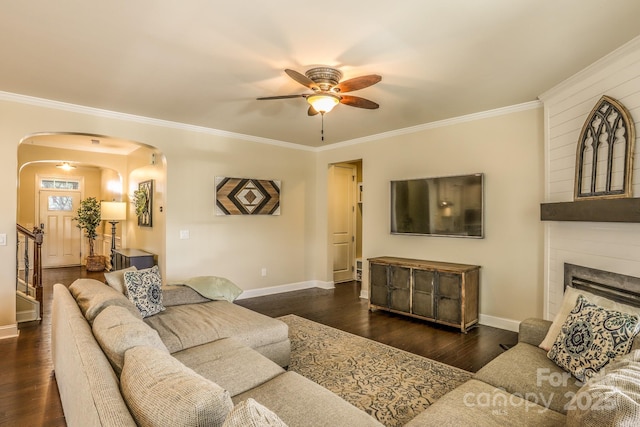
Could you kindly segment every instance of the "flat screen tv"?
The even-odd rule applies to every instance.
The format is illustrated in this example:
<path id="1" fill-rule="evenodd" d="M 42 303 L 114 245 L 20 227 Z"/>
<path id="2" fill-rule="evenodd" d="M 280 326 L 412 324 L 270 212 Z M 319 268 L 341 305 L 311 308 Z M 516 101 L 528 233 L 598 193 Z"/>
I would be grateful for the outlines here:
<path id="1" fill-rule="evenodd" d="M 391 234 L 399 234 L 479 238 L 484 238 L 484 181 L 482 173 L 465 175 L 401 180 L 391 181 Z"/>

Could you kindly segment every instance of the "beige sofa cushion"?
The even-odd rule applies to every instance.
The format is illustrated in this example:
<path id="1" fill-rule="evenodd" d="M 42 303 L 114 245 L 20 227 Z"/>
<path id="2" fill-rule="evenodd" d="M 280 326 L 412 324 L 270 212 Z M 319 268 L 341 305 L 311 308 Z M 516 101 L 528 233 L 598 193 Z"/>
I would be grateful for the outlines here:
<path id="1" fill-rule="evenodd" d="M 214 382 L 229 391 L 232 397 L 260 385 L 285 372 L 283 368 L 256 351 L 238 342 L 232 338 L 226 338 L 173 353 L 174 357 L 185 365 L 204 377 Z"/>
<path id="2" fill-rule="evenodd" d="M 218 385 L 202 377 L 165 352 L 150 347 L 140 346 L 128 350 L 125 354 L 125 362 L 121 376 L 121 390 L 126 402 L 139 425 L 143 427 L 206 426 L 221 426 L 233 407 L 229 393 Z"/>
<path id="3" fill-rule="evenodd" d="M 235 406 L 224 422 L 223 427 L 287 427 L 287 425 L 275 414 L 267 408 L 257 402 L 253 399 L 249 398 Z"/>
<path id="4" fill-rule="evenodd" d="M 212 301 L 204 303 L 168 307 L 162 312 L 144 319 L 153 329 L 157 330 L 161 338 L 171 353 L 217 340 L 222 338 L 233 337 L 243 344 L 253 348 L 257 348 L 278 342 L 288 340 L 288 326 L 283 322 L 226 301 Z"/>
<path id="5" fill-rule="evenodd" d="M 234 403 L 239 403 L 250 398 L 254 399 L 275 413 L 283 422 L 292 427 L 297 426 L 332 427 L 340 426 L 359 427 L 371 426 L 382 427 L 383 425 L 367 413 L 357 408 L 337 395 L 314 382 L 294 372 L 289 371 L 255 388 L 234 397 Z"/>
<path id="6" fill-rule="evenodd" d="M 446 394 L 405 425 L 405 427 L 424 427 L 431 426 L 435 427 L 454 426 L 493 427 L 535 426 L 540 427 L 564 426 L 566 417 L 559 413 L 527 400 L 522 399 L 521 395 L 513 395 L 480 381 L 472 379 Z"/>
<path id="7" fill-rule="evenodd" d="M 635 351 L 612 362 L 583 386 L 568 405 L 567 420 L 567 426 L 601 427 L 606 426 L 640 426 L 640 350 Z"/>
<path id="8" fill-rule="evenodd" d="M 548 358 L 545 351 L 535 346 L 521 342 L 506 352 L 500 355 L 483 367 L 475 374 L 474 378 L 545 407 L 566 415 L 568 403 L 583 384 L 578 381 L 568 373 L 563 370 Z"/>
<path id="9" fill-rule="evenodd" d="M 89 323 L 93 323 L 96 316 L 105 308 L 111 305 L 115 305 L 123 307 L 127 309 L 136 316 L 141 317 L 139 312 L 135 306 L 126 296 L 109 286 L 94 279 L 81 278 L 74 281 L 69 287 L 69 291 L 75 299 L 81 311 Z"/>
<path id="10" fill-rule="evenodd" d="M 126 286 L 124 282 L 124 273 L 131 271 L 137 271 L 137 266 L 130 266 L 130 267 L 123 269 L 110 272 L 105 272 L 104 275 L 107 284 L 115 289 L 125 295 L 127 294 Z"/>
<path id="11" fill-rule="evenodd" d="M 168 354 L 169 353 L 156 331 L 151 328 L 138 317 L 123 307 L 117 306 L 109 306 L 104 309 L 95 319 L 92 326 L 93 334 L 118 375 L 121 373 L 124 362 L 124 355 L 127 350 L 135 346 L 144 345 L 156 348 Z"/>

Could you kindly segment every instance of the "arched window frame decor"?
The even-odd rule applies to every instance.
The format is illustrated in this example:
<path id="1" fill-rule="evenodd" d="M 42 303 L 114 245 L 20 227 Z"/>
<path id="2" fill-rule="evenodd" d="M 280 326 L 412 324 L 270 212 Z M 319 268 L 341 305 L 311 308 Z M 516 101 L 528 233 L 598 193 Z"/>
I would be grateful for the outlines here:
<path id="1" fill-rule="evenodd" d="M 635 132 L 634 122 L 626 108 L 616 100 L 607 96 L 603 96 L 592 110 L 583 126 L 578 143 L 576 159 L 575 194 L 575 200 L 603 198 L 619 198 L 632 197 L 632 179 Z M 623 158 L 619 157 L 623 152 Z"/>

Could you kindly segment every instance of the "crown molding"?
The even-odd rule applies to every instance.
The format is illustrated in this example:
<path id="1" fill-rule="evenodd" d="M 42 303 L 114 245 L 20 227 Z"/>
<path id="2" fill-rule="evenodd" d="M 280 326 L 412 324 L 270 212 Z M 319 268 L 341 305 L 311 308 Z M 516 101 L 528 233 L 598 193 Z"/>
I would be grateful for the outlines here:
<path id="1" fill-rule="evenodd" d="M 188 131 L 276 146 L 291 149 L 315 152 L 320 152 L 408 134 L 420 132 L 431 129 L 448 126 L 538 108 L 542 106 L 541 102 L 537 100 L 515 105 L 428 123 L 363 137 L 319 147 L 312 147 L 266 138 L 237 133 L 199 126 L 164 120 L 84 106 L 74 104 L 0 91 L 0 101 L 6 101 L 94 116 Z"/>
<path id="2" fill-rule="evenodd" d="M 137 123 L 157 126 L 200 133 L 229 138 L 299 150 L 314 151 L 311 148 L 292 143 L 260 137 L 226 131 L 206 127 L 187 124 L 125 113 L 51 100 L 24 95 L 0 91 L 0 101 L 7 101 L 70 112 Z"/>

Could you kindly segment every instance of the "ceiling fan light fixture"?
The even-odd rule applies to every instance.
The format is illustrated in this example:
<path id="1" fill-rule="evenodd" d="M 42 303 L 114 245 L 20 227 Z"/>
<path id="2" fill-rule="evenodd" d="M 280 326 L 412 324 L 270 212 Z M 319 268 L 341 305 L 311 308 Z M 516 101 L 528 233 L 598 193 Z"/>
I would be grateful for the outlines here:
<path id="1" fill-rule="evenodd" d="M 314 94 L 307 97 L 307 102 L 318 112 L 322 114 L 329 112 L 340 102 L 340 98 L 338 96 L 328 93 L 317 93 L 319 94 Z"/>

